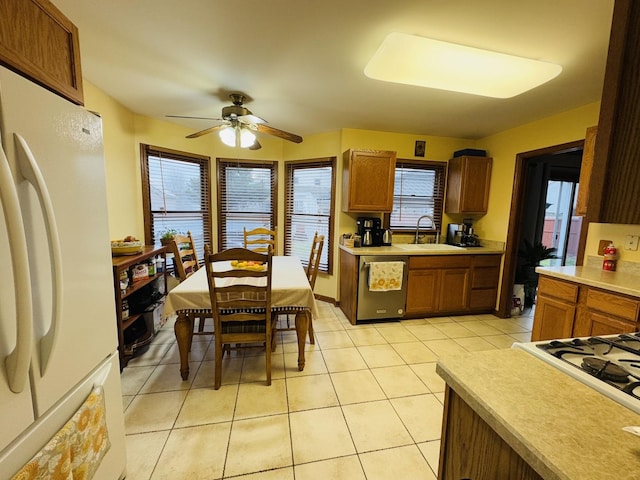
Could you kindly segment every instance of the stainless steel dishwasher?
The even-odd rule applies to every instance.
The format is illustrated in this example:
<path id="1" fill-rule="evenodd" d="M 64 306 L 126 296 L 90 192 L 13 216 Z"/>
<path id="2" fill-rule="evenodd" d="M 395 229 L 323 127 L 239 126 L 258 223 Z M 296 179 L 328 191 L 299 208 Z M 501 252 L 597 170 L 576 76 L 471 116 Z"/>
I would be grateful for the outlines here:
<path id="1" fill-rule="evenodd" d="M 358 288 L 356 321 L 363 320 L 388 319 L 403 317 L 406 303 L 406 290 L 408 266 L 408 256 L 365 255 L 367 256 L 360 256 L 359 265 Z M 402 281 L 400 290 L 380 291 L 372 291 L 369 286 L 369 265 L 374 262 L 403 262 Z"/>

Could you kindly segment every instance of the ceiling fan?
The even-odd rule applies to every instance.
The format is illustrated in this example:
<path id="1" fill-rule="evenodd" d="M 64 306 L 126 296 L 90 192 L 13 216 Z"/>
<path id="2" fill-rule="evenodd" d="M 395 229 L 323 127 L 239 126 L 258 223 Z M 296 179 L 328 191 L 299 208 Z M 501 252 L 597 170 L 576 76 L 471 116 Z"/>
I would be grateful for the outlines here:
<path id="1" fill-rule="evenodd" d="M 230 96 L 233 104 L 222 108 L 222 118 L 196 117 L 172 115 L 166 117 L 177 118 L 215 120 L 225 122 L 185 136 L 188 138 L 196 138 L 218 130 L 222 141 L 229 146 L 235 146 L 257 150 L 261 147 L 253 132 L 265 133 L 271 135 L 296 143 L 301 143 L 303 139 L 298 135 L 268 126 L 266 120 L 254 115 L 243 104 L 246 96 L 239 93 L 231 93 Z"/>

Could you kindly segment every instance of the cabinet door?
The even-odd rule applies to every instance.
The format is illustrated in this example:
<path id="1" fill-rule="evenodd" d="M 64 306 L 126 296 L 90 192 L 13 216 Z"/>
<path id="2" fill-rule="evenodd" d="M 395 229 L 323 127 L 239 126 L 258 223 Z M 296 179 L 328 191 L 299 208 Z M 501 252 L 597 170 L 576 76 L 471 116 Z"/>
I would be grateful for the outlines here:
<path id="1" fill-rule="evenodd" d="M 586 330 L 584 331 L 576 332 L 576 336 L 596 336 L 617 334 L 624 333 L 631 333 L 636 331 L 636 324 L 625 321 L 621 319 L 617 319 L 594 312 L 588 310 L 586 317 Z"/>
<path id="2" fill-rule="evenodd" d="M 393 205 L 394 180 L 396 159 L 396 153 L 391 151 L 350 150 L 345 152 L 343 160 L 343 210 L 358 212 L 391 212 Z"/>
<path id="3" fill-rule="evenodd" d="M 564 302 L 538 294 L 531 341 L 547 340 L 571 337 L 572 335 L 576 309 L 575 305 Z"/>
<path id="4" fill-rule="evenodd" d="M 438 311 L 443 312 L 462 312 L 468 309 L 469 268 L 446 269 L 441 270 L 440 290 Z"/>
<path id="5" fill-rule="evenodd" d="M 587 214 L 589 184 L 593 167 L 594 154 L 597 131 L 597 126 L 587 128 L 580 170 L 579 187 L 575 211 L 575 215 L 581 215 L 583 216 Z"/>
<path id="6" fill-rule="evenodd" d="M 447 213 L 486 213 L 488 209 L 488 202 L 491 176 L 492 158 L 488 157 L 464 157 L 452 158 L 449 162 L 447 194 L 445 208 Z"/>
<path id="7" fill-rule="evenodd" d="M 352 324 L 356 325 L 356 310 L 358 277 L 358 257 L 340 249 L 340 307 L 346 316 Z"/>
<path id="8" fill-rule="evenodd" d="M 439 270 L 433 269 L 424 269 L 420 270 L 409 270 L 408 275 L 407 291 L 406 314 L 419 313 L 425 314 L 437 312 L 438 304 Z"/>
<path id="9" fill-rule="evenodd" d="M 0 2 L 0 61 L 30 79 L 76 104 L 83 105 L 83 95 L 78 32 L 76 26 L 59 11 L 49 0 L 12 0 Z M 19 26 L 15 19 L 20 19 Z"/>

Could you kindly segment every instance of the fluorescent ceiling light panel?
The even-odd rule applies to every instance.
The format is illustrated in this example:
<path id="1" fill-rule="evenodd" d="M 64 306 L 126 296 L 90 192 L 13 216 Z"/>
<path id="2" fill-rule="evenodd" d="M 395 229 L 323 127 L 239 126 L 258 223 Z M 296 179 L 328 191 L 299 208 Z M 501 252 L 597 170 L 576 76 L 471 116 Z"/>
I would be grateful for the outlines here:
<path id="1" fill-rule="evenodd" d="M 364 72 L 367 77 L 379 80 L 497 98 L 510 98 L 532 89 L 556 77 L 562 70 L 562 66 L 544 62 L 430 39 L 401 33 L 390 33 L 366 66 Z"/>

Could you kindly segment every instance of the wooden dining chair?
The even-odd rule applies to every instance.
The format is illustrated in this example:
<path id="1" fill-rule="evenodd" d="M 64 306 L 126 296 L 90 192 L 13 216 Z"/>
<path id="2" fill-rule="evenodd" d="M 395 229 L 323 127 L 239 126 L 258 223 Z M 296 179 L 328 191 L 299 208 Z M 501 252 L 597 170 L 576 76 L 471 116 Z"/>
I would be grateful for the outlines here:
<path id="1" fill-rule="evenodd" d="M 320 260 L 324 243 L 324 235 L 319 235 L 316 230 L 312 243 L 308 264 L 305 271 L 310 286 L 313 291 L 315 286 L 318 270 Z M 294 315 L 298 313 L 299 309 L 295 309 L 277 308 L 273 313 L 274 328 L 275 332 L 280 331 L 288 331 L 295 330 L 295 327 L 291 327 L 289 319 L 289 315 Z M 310 343 L 315 344 L 313 328 L 312 317 L 309 315 L 309 322 L 308 331 Z M 286 315 L 286 320 L 287 326 L 281 328 L 277 327 L 279 315 Z M 275 346 L 275 341 L 272 345 Z"/>
<path id="2" fill-rule="evenodd" d="M 271 345 L 272 331 L 271 300 L 272 256 L 270 252 L 264 254 L 241 248 L 234 248 L 211 254 L 209 247 L 205 245 L 205 262 L 215 330 L 215 366 L 214 389 L 220 389 L 222 376 L 222 361 L 224 353 L 237 348 L 242 344 L 251 343 L 261 343 L 265 345 L 266 367 L 266 384 L 271 386 Z M 242 262 L 262 262 L 262 268 L 255 266 L 246 267 L 231 266 Z"/>
<path id="3" fill-rule="evenodd" d="M 195 244 L 191 233 L 189 230 L 186 236 L 178 234 L 174 236 L 170 244 L 171 250 L 174 257 L 174 265 L 176 277 L 182 282 L 185 280 L 199 269 L 199 264 Z M 204 330 L 206 318 L 211 318 L 211 316 L 202 315 L 197 317 L 199 319 L 198 330 L 196 333 L 194 325 L 194 333 L 206 335 L 214 332 Z M 195 317 L 194 322 L 195 325 Z"/>
<path id="4" fill-rule="evenodd" d="M 244 248 L 252 250 L 257 252 L 264 253 L 271 251 L 273 255 L 277 255 L 277 226 L 272 230 L 261 227 L 250 230 L 243 227 Z"/>

